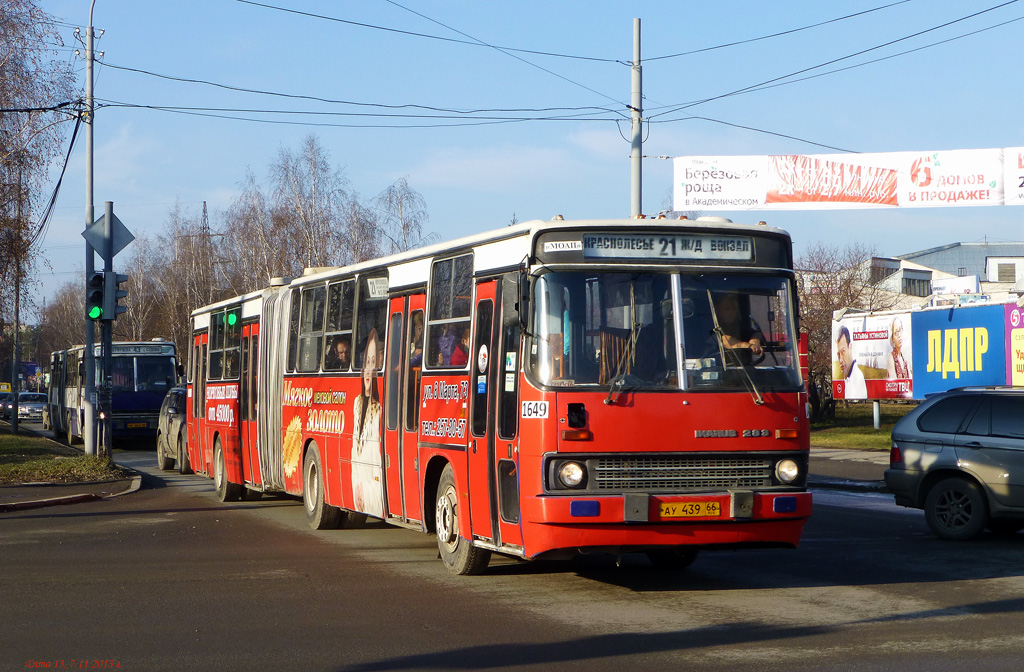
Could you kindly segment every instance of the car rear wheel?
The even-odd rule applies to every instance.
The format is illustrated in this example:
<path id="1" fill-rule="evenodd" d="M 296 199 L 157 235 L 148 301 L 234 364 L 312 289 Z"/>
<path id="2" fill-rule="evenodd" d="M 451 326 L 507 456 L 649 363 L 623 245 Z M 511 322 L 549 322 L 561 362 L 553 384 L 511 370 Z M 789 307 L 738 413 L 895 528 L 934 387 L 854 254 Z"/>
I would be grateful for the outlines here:
<path id="1" fill-rule="evenodd" d="M 174 468 L 175 460 L 166 454 L 165 446 L 167 443 L 162 435 L 158 434 L 157 439 L 157 456 L 158 468 L 163 471 L 168 471 Z"/>
<path id="2" fill-rule="evenodd" d="M 193 473 L 187 453 L 185 440 L 183 435 L 179 435 L 177 441 L 177 450 L 176 448 L 178 470 L 180 474 L 191 474 Z"/>
<path id="3" fill-rule="evenodd" d="M 927 522 L 933 533 L 942 539 L 959 541 L 973 539 L 981 533 L 989 522 L 987 507 L 984 494 L 976 483 L 960 477 L 946 478 L 934 486 L 927 495 L 924 508 Z"/>

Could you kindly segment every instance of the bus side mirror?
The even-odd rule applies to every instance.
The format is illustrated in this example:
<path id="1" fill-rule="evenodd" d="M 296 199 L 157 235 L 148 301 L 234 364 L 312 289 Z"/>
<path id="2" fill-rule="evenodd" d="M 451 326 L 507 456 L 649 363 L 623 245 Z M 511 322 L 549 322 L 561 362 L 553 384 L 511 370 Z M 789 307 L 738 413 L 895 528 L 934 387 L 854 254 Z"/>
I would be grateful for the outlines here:
<path id="1" fill-rule="evenodd" d="M 185 373 L 185 370 L 183 365 L 179 363 L 176 367 L 176 372 L 178 377 L 180 378 L 184 377 Z"/>
<path id="2" fill-rule="evenodd" d="M 695 312 L 694 302 L 692 298 L 683 298 L 681 301 L 681 311 L 683 319 L 693 317 Z"/>
<path id="3" fill-rule="evenodd" d="M 85 374 L 85 364 L 84 360 L 78 363 L 78 374 L 80 378 L 84 378 Z"/>
<path id="4" fill-rule="evenodd" d="M 517 280 L 518 300 L 517 307 L 519 318 L 521 328 L 525 331 L 527 329 L 529 309 L 530 293 L 529 278 L 525 270 L 520 270 Z"/>

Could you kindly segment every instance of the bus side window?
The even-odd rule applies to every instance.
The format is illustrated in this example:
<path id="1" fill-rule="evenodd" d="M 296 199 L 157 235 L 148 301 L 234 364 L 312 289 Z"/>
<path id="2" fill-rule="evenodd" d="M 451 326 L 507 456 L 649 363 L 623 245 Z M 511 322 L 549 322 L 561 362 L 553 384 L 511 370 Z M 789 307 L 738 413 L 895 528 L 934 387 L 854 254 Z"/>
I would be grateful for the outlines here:
<path id="1" fill-rule="evenodd" d="M 354 368 L 361 370 L 365 356 L 365 351 L 371 331 L 376 331 L 378 347 L 377 358 L 377 369 L 380 370 L 384 364 L 384 354 L 383 350 L 386 336 L 385 330 L 387 325 L 387 287 L 386 276 L 382 275 L 360 277 L 356 313 L 356 348 L 353 358 Z"/>
<path id="2" fill-rule="evenodd" d="M 427 351 L 427 366 L 446 368 L 463 368 L 468 362 L 468 346 L 460 345 L 469 336 L 472 294 L 473 254 L 462 256 L 435 262 L 431 272 L 429 317 L 427 327 L 428 346 Z"/>
<path id="3" fill-rule="evenodd" d="M 296 367 L 297 358 L 300 320 L 300 290 L 296 288 L 291 291 L 291 310 L 289 326 L 287 369 L 288 372 L 294 372 Z"/>
<path id="4" fill-rule="evenodd" d="M 354 302 L 354 281 L 346 280 L 342 282 L 330 283 L 328 294 L 327 323 L 325 333 L 325 353 L 323 367 L 324 371 L 348 371 L 351 365 L 351 336 Z"/>
<path id="5" fill-rule="evenodd" d="M 307 288 L 302 291 L 298 345 L 297 372 L 313 372 L 319 370 L 320 366 L 321 353 L 323 349 L 323 334 L 326 303 L 326 289 L 324 285 Z"/>

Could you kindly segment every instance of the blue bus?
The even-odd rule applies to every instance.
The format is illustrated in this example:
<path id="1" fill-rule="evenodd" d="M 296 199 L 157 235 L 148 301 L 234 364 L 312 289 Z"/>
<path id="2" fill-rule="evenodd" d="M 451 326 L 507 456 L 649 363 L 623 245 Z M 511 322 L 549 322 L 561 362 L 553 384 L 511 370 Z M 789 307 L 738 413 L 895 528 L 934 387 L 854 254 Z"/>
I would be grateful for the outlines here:
<path id="1" fill-rule="evenodd" d="M 167 392 L 175 386 L 178 371 L 175 344 L 161 339 L 139 342 L 114 342 L 112 352 L 111 391 L 112 435 L 114 439 L 127 438 L 155 440 L 158 424 L 159 409 Z M 85 347 L 79 345 L 52 353 L 46 418 L 43 427 L 53 429 L 55 437 L 70 444 L 83 439 L 85 391 Z M 95 349 L 96 376 L 97 388 L 102 381 L 100 373 L 101 352 L 98 344 Z"/>

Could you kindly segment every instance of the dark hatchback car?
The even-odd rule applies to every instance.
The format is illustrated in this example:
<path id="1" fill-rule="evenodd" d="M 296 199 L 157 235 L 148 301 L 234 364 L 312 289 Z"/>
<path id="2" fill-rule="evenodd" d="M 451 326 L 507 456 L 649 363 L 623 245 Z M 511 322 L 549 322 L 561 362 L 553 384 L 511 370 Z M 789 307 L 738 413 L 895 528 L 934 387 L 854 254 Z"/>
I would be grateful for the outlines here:
<path id="1" fill-rule="evenodd" d="M 885 473 L 886 485 L 900 505 L 924 510 L 927 522 L 933 533 L 943 539 L 964 540 L 976 537 L 986 528 L 995 533 L 1008 534 L 1024 529 L 1024 387 L 956 388 L 930 397 L 898 422 L 893 429 L 889 468 Z"/>
<path id="2" fill-rule="evenodd" d="M 179 472 L 184 474 L 191 473 L 186 450 L 186 401 L 187 393 L 185 388 L 176 387 L 170 390 L 165 397 L 159 412 L 156 446 L 157 459 L 158 467 L 162 470 L 171 470 L 177 462 Z"/>

